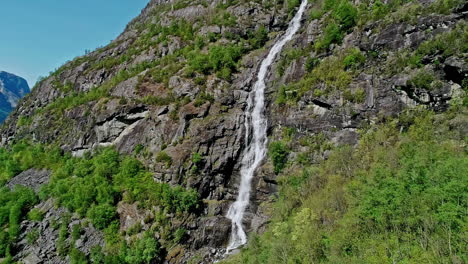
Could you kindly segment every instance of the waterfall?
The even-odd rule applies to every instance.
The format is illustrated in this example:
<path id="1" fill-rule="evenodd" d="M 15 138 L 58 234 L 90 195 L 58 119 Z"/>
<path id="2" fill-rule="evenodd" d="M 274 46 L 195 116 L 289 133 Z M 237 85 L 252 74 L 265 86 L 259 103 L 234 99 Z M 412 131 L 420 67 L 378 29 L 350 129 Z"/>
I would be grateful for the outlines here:
<path id="1" fill-rule="evenodd" d="M 254 173 L 266 155 L 267 143 L 267 121 L 264 112 L 265 99 L 264 94 L 266 86 L 265 81 L 267 73 L 277 54 L 279 54 L 286 43 L 291 40 L 295 33 L 299 30 L 301 19 L 306 7 L 308 0 L 303 0 L 297 13 L 290 23 L 285 35 L 273 46 L 268 55 L 262 62 L 257 76 L 257 80 L 248 98 L 248 104 L 245 115 L 245 141 L 247 145 L 241 162 L 241 180 L 237 199 L 230 207 L 227 216 L 232 222 L 232 232 L 229 244 L 227 248 L 227 253 L 247 243 L 247 236 L 243 228 L 242 223 L 243 218 L 250 199 L 251 183 Z"/>

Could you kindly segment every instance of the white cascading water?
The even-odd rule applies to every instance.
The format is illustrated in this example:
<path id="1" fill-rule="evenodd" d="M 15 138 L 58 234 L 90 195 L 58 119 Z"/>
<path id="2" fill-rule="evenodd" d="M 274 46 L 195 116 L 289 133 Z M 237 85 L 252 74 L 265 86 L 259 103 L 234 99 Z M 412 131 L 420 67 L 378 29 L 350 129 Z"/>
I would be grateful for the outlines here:
<path id="1" fill-rule="evenodd" d="M 290 23 L 285 35 L 273 46 L 268 55 L 263 61 L 260 68 L 257 76 L 257 80 L 248 99 L 248 105 L 246 110 L 245 127 L 246 130 L 245 141 L 249 142 L 251 129 L 251 125 L 253 132 L 252 138 L 245 150 L 241 163 L 241 182 L 237 199 L 230 207 L 227 216 L 232 222 L 232 232 L 229 244 L 227 248 L 227 253 L 247 243 L 247 237 L 242 225 L 244 214 L 250 199 L 251 183 L 254 173 L 266 155 L 267 143 L 267 121 L 264 115 L 264 107 L 265 103 L 264 96 L 264 92 L 266 87 L 265 78 L 269 68 L 286 43 L 291 40 L 300 27 L 301 19 L 306 7 L 308 0 L 303 0 L 297 13 Z"/>

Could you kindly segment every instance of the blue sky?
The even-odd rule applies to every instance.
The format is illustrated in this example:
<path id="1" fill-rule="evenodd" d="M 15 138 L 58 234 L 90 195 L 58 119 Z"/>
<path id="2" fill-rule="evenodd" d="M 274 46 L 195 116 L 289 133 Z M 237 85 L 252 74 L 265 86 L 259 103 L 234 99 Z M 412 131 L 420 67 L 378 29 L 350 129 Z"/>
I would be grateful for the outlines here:
<path id="1" fill-rule="evenodd" d="M 0 71 L 6 71 L 24 77 L 32 88 L 39 76 L 45 76 L 68 60 L 84 54 L 85 50 L 91 50 L 107 44 L 121 33 L 128 22 L 139 14 L 150 0 L 4 0 L 0 5 L 1 9 L 0 16 Z"/>

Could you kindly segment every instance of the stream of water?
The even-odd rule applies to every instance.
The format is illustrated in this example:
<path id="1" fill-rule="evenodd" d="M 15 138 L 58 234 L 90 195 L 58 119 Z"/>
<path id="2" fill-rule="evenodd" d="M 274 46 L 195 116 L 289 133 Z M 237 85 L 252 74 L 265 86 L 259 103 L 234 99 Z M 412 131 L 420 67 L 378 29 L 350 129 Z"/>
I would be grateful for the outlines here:
<path id="1" fill-rule="evenodd" d="M 238 196 L 236 200 L 230 207 L 227 216 L 232 222 L 232 231 L 230 241 L 227 249 L 227 253 L 247 243 L 247 236 L 242 223 L 246 209 L 249 205 L 251 188 L 251 183 L 254 173 L 266 155 L 267 145 L 267 120 L 264 114 L 265 99 L 264 95 L 266 86 L 265 81 L 266 76 L 271 65 L 286 43 L 292 39 L 299 29 L 301 24 L 301 20 L 307 4 L 307 0 L 302 0 L 300 7 L 294 18 L 290 21 L 289 26 L 285 34 L 271 49 L 268 55 L 262 62 L 257 76 L 257 80 L 248 99 L 248 104 L 245 115 L 245 128 L 246 132 L 245 137 L 246 146 L 241 163 L 241 179 Z"/>

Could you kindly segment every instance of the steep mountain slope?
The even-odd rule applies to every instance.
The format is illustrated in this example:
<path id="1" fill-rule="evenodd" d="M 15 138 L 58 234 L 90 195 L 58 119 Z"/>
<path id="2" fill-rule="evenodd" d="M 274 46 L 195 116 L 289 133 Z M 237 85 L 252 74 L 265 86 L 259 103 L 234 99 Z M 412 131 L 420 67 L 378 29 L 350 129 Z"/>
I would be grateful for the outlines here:
<path id="1" fill-rule="evenodd" d="M 25 95 L 31 91 L 25 79 L 4 71 L 0 71 L 0 122 L 3 122 L 11 111 L 15 108 L 19 100 L 25 96 Z"/>
<path id="2" fill-rule="evenodd" d="M 36 264 L 38 260 L 48 260 L 54 263 L 89 260 L 99 263 L 138 263 L 157 262 L 178 263 L 210 263 L 222 256 L 231 232 L 231 223 L 225 216 L 238 191 L 240 162 L 246 143 L 244 122 L 247 100 L 262 60 L 276 41 L 281 38 L 300 1 L 175 1 L 153 0 L 117 39 L 107 46 L 67 63 L 40 83 L 17 107 L 0 131 L 2 143 L 8 150 L 3 150 L 1 181 L 10 188 L 17 183 L 40 190 L 38 198 L 28 192 L 18 212 L 9 207 L 2 210 L 18 217 L 10 222 L 0 221 L 6 227 L 26 218 L 25 213 L 33 207 L 44 217 L 29 217 L 19 225 L 23 235 L 13 234 L 0 256 Z M 462 1 L 373 1 L 319 0 L 309 2 L 300 30 L 286 46 L 268 71 L 266 83 L 266 114 L 268 119 L 269 155 L 254 177 L 252 194 L 243 223 L 249 233 L 261 233 L 272 228 L 268 224 L 278 202 L 286 195 L 278 190 L 288 190 L 287 176 L 325 160 L 341 145 L 356 146 L 360 137 L 359 131 L 387 121 L 410 109 L 421 107 L 443 113 L 453 105 L 455 114 L 465 113 L 467 81 L 467 5 Z M 4 199 L 12 203 L 22 192 L 4 189 Z M 398 128 L 404 129 L 415 120 L 401 118 Z M 302 206 L 292 198 L 288 211 Z M 466 126 L 466 119 L 460 116 L 460 126 Z M 35 235 L 29 244 L 26 233 Z M 29 157 L 40 156 L 44 162 Z M 0 237 L 9 237 L 4 230 Z"/>

